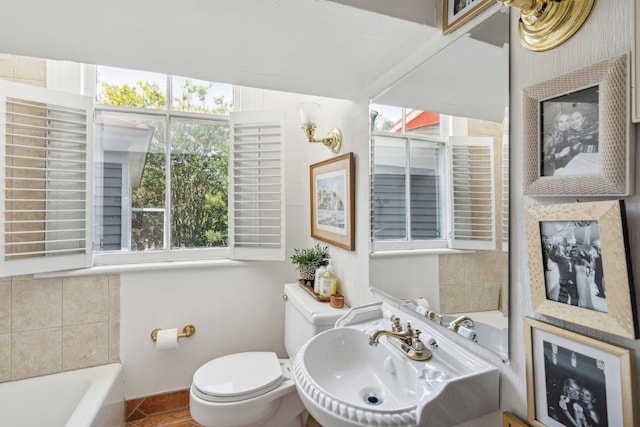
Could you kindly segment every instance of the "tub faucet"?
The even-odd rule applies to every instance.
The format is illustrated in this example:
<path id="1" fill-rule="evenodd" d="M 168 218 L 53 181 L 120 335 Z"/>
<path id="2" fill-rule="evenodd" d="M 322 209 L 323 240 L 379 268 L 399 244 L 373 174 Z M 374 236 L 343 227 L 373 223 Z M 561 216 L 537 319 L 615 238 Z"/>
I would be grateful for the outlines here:
<path id="1" fill-rule="evenodd" d="M 387 336 L 390 343 L 408 357 L 413 360 L 422 361 L 430 359 L 432 354 L 425 346 L 419 338 L 421 331 L 413 329 L 408 320 L 406 330 L 401 330 L 399 318 L 394 316 L 391 318 L 393 326 L 391 331 L 380 329 L 373 331 L 369 338 L 369 344 L 373 346 L 378 345 L 380 336 Z"/>
<path id="2" fill-rule="evenodd" d="M 463 326 L 467 328 L 473 328 L 475 325 L 473 321 L 470 317 L 466 316 L 461 316 L 456 319 L 449 323 L 449 324 L 448 328 L 454 332 L 458 332 L 459 326 Z"/>

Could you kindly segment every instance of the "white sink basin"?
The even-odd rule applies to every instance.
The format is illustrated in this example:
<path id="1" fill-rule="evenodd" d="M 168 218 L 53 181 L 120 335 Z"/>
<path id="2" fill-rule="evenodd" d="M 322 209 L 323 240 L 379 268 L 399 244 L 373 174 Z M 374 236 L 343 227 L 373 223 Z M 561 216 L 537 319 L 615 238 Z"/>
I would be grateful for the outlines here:
<path id="1" fill-rule="evenodd" d="M 402 312 L 402 321 L 410 320 L 414 328 L 423 330 L 421 338 L 425 344 L 435 339 L 439 347 L 432 349 L 433 357 L 426 361 L 413 361 L 382 337 L 378 346 L 369 345 L 369 336 L 374 329 L 390 330 L 390 322 L 385 319 L 383 306 L 379 304 L 353 308 L 335 328 L 319 334 L 304 345 L 294 360 L 294 378 L 300 396 L 305 406 L 319 423 L 334 427 L 351 426 L 449 426 L 473 419 L 498 409 L 498 369 L 471 354 L 438 333 L 436 329 Z"/>

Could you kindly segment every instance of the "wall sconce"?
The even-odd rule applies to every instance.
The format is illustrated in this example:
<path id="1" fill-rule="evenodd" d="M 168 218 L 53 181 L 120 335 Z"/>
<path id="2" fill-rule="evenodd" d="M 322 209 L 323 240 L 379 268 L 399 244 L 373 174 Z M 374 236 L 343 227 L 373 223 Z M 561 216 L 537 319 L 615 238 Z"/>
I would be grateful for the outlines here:
<path id="1" fill-rule="evenodd" d="M 302 128 L 307 136 L 308 142 L 313 143 L 318 142 L 322 143 L 330 149 L 334 153 L 338 153 L 341 148 L 342 139 L 341 132 L 338 128 L 331 129 L 323 138 L 319 139 L 314 138 L 320 105 L 313 102 L 305 102 L 298 105 L 302 126 Z"/>
<path id="2" fill-rule="evenodd" d="M 539 52 L 552 49 L 562 44 L 578 31 L 586 21 L 596 0 L 496 0 L 504 4 L 522 9 L 519 21 L 519 32 L 522 45 L 530 50 Z"/>

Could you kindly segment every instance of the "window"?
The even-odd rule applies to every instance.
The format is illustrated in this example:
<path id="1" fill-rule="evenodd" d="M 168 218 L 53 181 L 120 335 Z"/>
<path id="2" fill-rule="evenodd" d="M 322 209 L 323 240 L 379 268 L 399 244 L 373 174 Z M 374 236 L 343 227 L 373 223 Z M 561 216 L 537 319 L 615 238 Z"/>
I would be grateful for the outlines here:
<path id="1" fill-rule="evenodd" d="M 97 264 L 123 263 L 220 257 L 238 259 L 285 260 L 283 149 L 284 112 L 232 112 L 232 86 L 154 73 L 98 67 L 96 97 L 82 96 L 45 88 L 0 81 L 0 200 L 4 214 L 0 218 L 0 276 L 6 276 L 85 268 Z M 87 65 L 47 61 L 47 81 L 60 90 L 78 92 L 80 76 L 96 76 L 95 67 Z"/>
<path id="2" fill-rule="evenodd" d="M 372 251 L 450 248 L 485 249 L 495 249 L 493 158 L 493 138 L 451 135 L 462 131 L 468 133 L 466 120 L 429 112 L 377 105 L 372 105 L 371 166 L 371 226 Z"/>
<path id="3" fill-rule="evenodd" d="M 380 135 L 375 138 L 374 185 L 374 240 L 378 242 L 401 242 L 438 241 L 447 237 L 443 234 L 445 230 L 443 210 L 443 182 L 441 178 L 444 174 L 444 144 L 439 141 L 399 135 Z"/>
<path id="4" fill-rule="evenodd" d="M 100 260 L 120 259 L 123 252 L 128 254 L 125 262 L 146 259 L 160 260 L 201 256 L 204 249 L 209 255 L 228 256 L 228 181 L 231 98 L 231 86 L 167 75 L 106 67 L 97 67 L 95 134 L 94 250 Z"/>

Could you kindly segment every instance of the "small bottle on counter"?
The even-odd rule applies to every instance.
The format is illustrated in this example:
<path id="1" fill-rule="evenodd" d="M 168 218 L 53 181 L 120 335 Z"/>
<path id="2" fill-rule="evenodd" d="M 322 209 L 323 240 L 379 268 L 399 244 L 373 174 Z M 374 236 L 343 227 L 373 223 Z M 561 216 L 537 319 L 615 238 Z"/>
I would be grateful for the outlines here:
<path id="1" fill-rule="evenodd" d="M 329 260 L 325 259 L 321 265 L 316 269 L 314 283 L 314 293 L 319 294 L 320 284 L 322 276 L 326 271 L 326 264 L 327 264 Z"/>
<path id="2" fill-rule="evenodd" d="M 337 284 L 337 278 L 334 272 L 334 268 L 329 259 L 329 263 L 324 273 L 321 277 L 320 283 L 319 290 L 318 294 L 323 297 L 328 297 L 336 292 Z"/>

